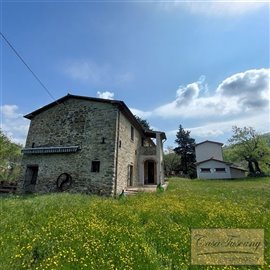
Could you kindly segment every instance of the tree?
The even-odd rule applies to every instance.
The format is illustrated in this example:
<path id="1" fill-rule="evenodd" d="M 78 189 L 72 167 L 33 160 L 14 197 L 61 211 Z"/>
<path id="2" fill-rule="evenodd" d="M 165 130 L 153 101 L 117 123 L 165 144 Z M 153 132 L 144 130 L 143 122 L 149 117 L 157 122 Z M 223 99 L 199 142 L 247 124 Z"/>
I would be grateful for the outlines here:
<path id="1" fill-rule="evenodd" d="M 194 164 L 196 160 L 195 151 L 195 139 L 191 138 L 190 135 L 190 131 L 185 131 L 181 124 L 177 133 L 175 142 L 178 144 L 178 147 L 174 148 L 175 153 L 181 156 L 181 167 L 184 173 L 184 174 L 188 174 L 193 177 L 194 177 L 196 173 L 195 166 Z"/>
<path id="2" fill-rule="evenodd" d="M 241 128 L 233 125 L 232 129 L 233 135 L 228 141 L 231 147 L 231 156 L 238 157 L 243 160 L 247 162 L 248 170 L 249 170 L 249 174 L 253 176 L 258 175 L 262 175 L 264 174 L 260 164 L 258 163 L 262 163 L 264 165 L 268 162 L 266 161 L 270 154 L 270 149 L 265 139 L 261 136 L 251 127 L 245 127 Z"/>
<path id="3" fill-rule="evenodd" d="M 19 171 L 19 167 L 21 156 L 21 150 L 22 146 L 12 142 L 11 141 L 0 129 L 0 180 L 17 180 L 18 175 Z"/>
<path id="4" fill-rule="evenodd" d="M 152 130 L 150 127 L 150 125 L 148 121 L 144 119 L 140 118 L 140 117 L 135 115 L 135 117 L 137 120 L 141 125 L 144 129 L 148 130 Z"/>
<path id="5" fill-rule="evenodd" d="M 178 172 L 180 170 L 181 158 L 181 157 L 174 152 L 170 152 L 164 155 L 164 165 L 165 175 L 168 176 L 172 175 L 175 173 L 173 172 Z"/>

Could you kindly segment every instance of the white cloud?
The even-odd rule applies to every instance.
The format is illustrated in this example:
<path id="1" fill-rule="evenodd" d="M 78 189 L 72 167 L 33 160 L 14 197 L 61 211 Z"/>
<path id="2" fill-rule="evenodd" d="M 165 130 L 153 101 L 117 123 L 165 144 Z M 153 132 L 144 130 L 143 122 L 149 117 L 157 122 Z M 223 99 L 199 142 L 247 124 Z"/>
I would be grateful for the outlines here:
<path id="1" fill-rule="evenodd" d="M 217 88 L 212 96 L 205 96 L 203 92 L 204 84 L 203 82 L 199 81 L 180 87 L 176 92 L 176 99 L 169 103 L 161 106 L 154 110 L 154 114 L 164 118 L 178 117 L 187 118 L 224 117 L 236 117 L 245 114 L 255 114 L 269 109 L 269 93 L 270 69 L 255 69 L 235 74 L 225 79 Z"/>
<path id="2" fill-rule="evenodd" d="M 216 137 L 220 135 L 223 135 L 228 132 L 231 132 L 233 126 L 235 125 L 241 127 L 246 126 L 250 126 L 254 127 L 257 131 L 262 133 L 269 132 L 269 122 L 267 125 L 266 120 L 269 116 L 269 114 L 267 113 L 263 113 L 252 117 L 235 119 L 227 121 L 214 122 L 197 127 L 193 128 L 189 128 L 187 129 L 191 131 L 192 135 L 200 137 Z"/>
<path id="3" fill-rule="evenodd" d="M 1 112 L 1 129 L 7 136 L 11 138 L 12 141 L 17 143 L 24 144 L 29 126 L 29 121 L 24 118 L 23 119 L 23 114 L 18 112 L 19 109 L 17 105 L 9 105 L 5 104 L 5 105 L 0 106 Z"/>
<path id="4" fill-rule="evenodd" d="M 73 78 L 73 79 L 85 81 L 99 82 L 102 78 L 102 74 L 107 72 L 106 71 L 106 67 L 98 67 L 95 63 L 91 62 L 80 61 L 76 62 L 70 63 L 69 64 L 66 68 L 65 72 Z"/>
<path id="5" fill-rule="evenodd" d="M 238 1 L 240 0 L 234 1 L 235 0 L 221 1 L 210 0 L 204 1 L 199 0 L 197 1 L 180 1 L 174 0 L 176 1 L 165 1 L 160 4 L 161 7 L 167 10 L 186 10 L 193 14 L 200 14 L 208 16 L 223 17 L 241 16 L 255 11 L 263 7 L 268 6 L 266 5 L 270 3 L 266 1 Z"/>
<path id="6" fill-rule="evenodd" d="M 64 69 L 64 73 L 71 77 L 72 79 L 81 81 L 86 83 L 90 82 L 95 84 L 99 84 L 105 81 L 108 83 L 113 83 L 120 84 L 132 81 L 133 79 L 133 74 L 128 71 L 120 71 L 108 64 L 97 64 L 91 60 L 78 60 L 74 61 L 68 61 L 65 65 Z"/>
<path id="7" fill-rule="evenodd" d="M 187 86 L 183 87 L 184 86 L 179 87 L 179 88 L 176 93 L 177 93 L 177 98 L 176 102 L 178 106 L 181 106 L 182 104 L 189 103 L 193 100 L 197 98 L 199 94 L 200 90 L 199 84 L 196 82 L 194 83 L 188 84 Z"/>
<path id="8" fill-rule="evenodd" d="M 259 70 L 248 70 L 248 71 L 236 74 L 224 80 L 218 87 L 216 92 L 222 96 L 225 97 L 231 98 L 235 97 L 237 101 L 237 105 L 246 111 L 258 108 L 259 109 L 264 107 L 269 104 L 269 88 L 270 74 L 269 70 L 265 69 Z"/>
<path id="9" fill-rule="evenodd" d="M 180 118 L 181 122 L 191 123 L 186 125 L 186 129 L 190 130 L 193 136 L 202 137 L 218 137 L 231 132 L 232 125 L 243 126 L 251 126 L 260 132 L 269 132 L 270 128 L 270 84 L 270 69 L 252 69 L 232 75 L 222 81 L 211 95 L 207 91 L 208 87 L 205 83 L 205 78 L 201 77 L 198 81 L 179 87 L 176 91 L 176 96 L 175 100 L 156 108 L 151 112 L 146 112 L 138 110 L 132 109 L 133 113 L 143 117 L 158 117 L 160 121 L 170 119 L 177 119 L 178 123 Z M 177 130 L 166 131 L 168 136 L 174 137 Z M 200 126 L 192 126 L 192 120 L 200 121 Z"/>
<path id="10" fill-rule="evenodd" d="M 133 114 L 139 117 L 144 119 L 151 116 L 152 114 L 152 112 L 148 111 L 144 111 L 137 109 L 133 108 L 129 108 Z"/>
<path id="11" fill-rule="evenodd" d="M 214 122 L 207 122 L 199 126 L 193 127 L 186 127 L 185 129 L 191 131 L 191 137 L 196 137 L 200 139 L 207 139 L 216 138 L 223 135 L 230 136 L 232 130 L 232 126 L 236 125 L 237 126 L 242 127 L 247 126 L 251 126 L 256 129 L 257 132 L 264 133 L 269 132 L 270 128 L 269 117 L 269 112 L 265 112 L 252 116 L 246 117 L 224 121 L 221 120 L 217 122 L 213 121 Z M 178 130 L 171 130 L 166 132 L 167 136 L 174 138 Z"/>
<path id="12" fill-rule="evenodd" d="M 103 92 L 98 91 L 97 93 L 97 97 L 100 98 L 105 99 L 109 99 L 113 100 L 114 98 L 114 93 L 112 92 L 107 91 Z"/>
<path id="13" fill-rule="evenodd" d="M 2 115 L 8 119 L 13 119 L 23 116 L 17 112 L 18 108 L 18 106 L 16 105 L 4 105 L 0 107 Z"/>

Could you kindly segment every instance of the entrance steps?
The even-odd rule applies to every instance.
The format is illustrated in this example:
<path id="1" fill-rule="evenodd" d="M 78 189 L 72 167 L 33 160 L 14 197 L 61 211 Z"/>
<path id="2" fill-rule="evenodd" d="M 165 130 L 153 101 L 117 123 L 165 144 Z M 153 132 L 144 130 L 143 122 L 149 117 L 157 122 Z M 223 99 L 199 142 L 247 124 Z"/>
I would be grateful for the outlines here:
<path id="1" fill-rule="evenodd" d="M 3 193 L 16 193 L 17 188 L 17 184 L 16 182 L 12 183 L 11 183 L 7 181 L 1 181 L 0 184 L 0 194 Z"/>
<path id="2" fill-rule="evenodd" d="M 157 185 L 146 185 L 142 186 L 131 186 L 127 187 L 125 191 L 124 190 L 125 195 L 130 196 L 138 194 L 138 192 L 156 192 L 157 190 Z M 165 184 L 161 186 L 163 187 L 165 191 L 166 189 L 168 184 L 166 182 Z"/>

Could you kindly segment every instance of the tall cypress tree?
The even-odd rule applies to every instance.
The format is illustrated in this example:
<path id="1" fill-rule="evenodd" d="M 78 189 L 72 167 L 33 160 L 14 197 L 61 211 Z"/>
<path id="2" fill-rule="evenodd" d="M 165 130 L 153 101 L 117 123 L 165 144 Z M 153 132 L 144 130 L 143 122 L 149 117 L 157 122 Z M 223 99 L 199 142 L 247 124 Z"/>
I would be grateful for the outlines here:
<path id="1" fill-rule="evenodd" d="M 175 142 L 176 142 L 178 146 L 174 149 L 175 153 L 181 156 L 181 166 L 184 173 L 185 174 L 189 174 L 193 176 L 195 172 L 195 168 L 194 164 L 196 160 L 195 151 L 195 139 L 191 138 L 190 135 L 190 131 L 186 130 L 185 131 L 181 124 L 177 133 Z"/>

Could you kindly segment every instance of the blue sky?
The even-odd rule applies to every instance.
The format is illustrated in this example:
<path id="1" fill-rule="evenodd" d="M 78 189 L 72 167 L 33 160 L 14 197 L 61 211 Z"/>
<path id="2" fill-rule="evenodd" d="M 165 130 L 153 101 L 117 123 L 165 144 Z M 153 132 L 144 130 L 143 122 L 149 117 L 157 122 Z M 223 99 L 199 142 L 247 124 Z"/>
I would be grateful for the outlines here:
<path id="1" fill-rule="evenodd" d="M 174 146 L 175 135 L 180 124 L 199 142 L 206 139 L 224 142 L 230 137 L 232 125 L 251 126 L 261 132 L 269 132 L 269 38 L 269 2 L 221 2 L 135 1 L 83 1 L 79 2 L 65 1 L 1 1 L 1 30 L 28 64 L 57 99 L 69 93 L 97 97 L 111 98 L 124 101 L 134 113 L 148 120 L 154 129 L 165 131 L 168 138 L 165 146 Z M 53 101 L 2 39 L 1 42 L 1 128 L 16 142 L 24 143 L 26 136 L 29 122 L 21 116 Z"/>

